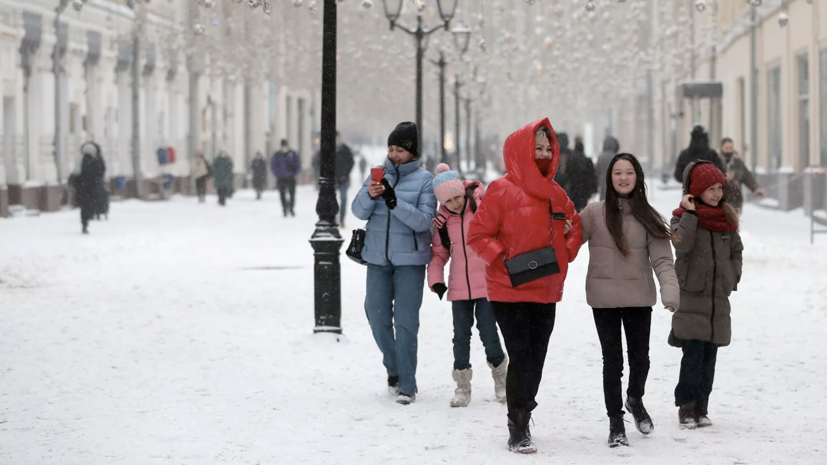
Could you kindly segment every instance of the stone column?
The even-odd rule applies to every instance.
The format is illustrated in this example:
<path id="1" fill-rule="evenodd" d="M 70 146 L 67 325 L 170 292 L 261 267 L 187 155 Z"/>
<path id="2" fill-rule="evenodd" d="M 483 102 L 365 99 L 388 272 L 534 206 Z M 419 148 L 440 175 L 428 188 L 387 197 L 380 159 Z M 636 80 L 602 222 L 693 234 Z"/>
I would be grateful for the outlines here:
<path id="1" fill-rule="evenodd" d="M 132 113 L 131 108 L 130 71 L 132 59 L 132 44 L 130 38 L 121 38 L 118 42 L 118 53 L 115 71 L 116 76 L 118 103 L 118 135 L 117 156 L 113 157 L 115 162 L 110 170 L 114 175 L 125 176 L 131 172 L 131 155 L 130 146 Z"/>

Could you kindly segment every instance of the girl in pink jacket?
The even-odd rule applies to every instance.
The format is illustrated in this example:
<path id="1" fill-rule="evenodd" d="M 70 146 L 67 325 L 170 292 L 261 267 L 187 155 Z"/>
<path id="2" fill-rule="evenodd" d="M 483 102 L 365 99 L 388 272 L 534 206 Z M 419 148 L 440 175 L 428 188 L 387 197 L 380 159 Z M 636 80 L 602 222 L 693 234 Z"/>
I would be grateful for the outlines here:
<path id="1" fill-rule="evenodd" d="M 454 336 L 453 341 L 454 363 L 452 375 L 457 385 L 454 396 L 449 404 L 453 407 L 466 407 L 471 399 L 471 388 L 472 370 L 470 362 L 470 345 L 475 313 L 478 328 L 495 384 L 495 396 L 502 403 L 506 398 L 506 380 L 508 361 L 500 342 L 493 310 L 486 297 L 485 264 L 466 244 L 466 235 L 471 221 L 482 198 L 484 189 L 480 182 L 460 181 L 458 172 L 449 170 L 449 166 L 443 163 L 437 167 L 437 175 L 433 181 L 434 192 L 441 205 L 436 218 L 432 244 L 432 258 L 427 269 L 429 287 L 441 300 L 447 290 L 448 300 L 452 302 Z M 448 286 L 444 276 L 444 268 L 450 258 L 451 264 Z"/>

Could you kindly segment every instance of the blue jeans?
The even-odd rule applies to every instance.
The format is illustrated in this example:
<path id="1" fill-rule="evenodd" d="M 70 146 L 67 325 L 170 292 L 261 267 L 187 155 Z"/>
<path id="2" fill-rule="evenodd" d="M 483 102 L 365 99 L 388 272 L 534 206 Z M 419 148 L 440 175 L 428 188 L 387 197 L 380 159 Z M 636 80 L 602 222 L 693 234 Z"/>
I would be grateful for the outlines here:
<path id="1" fill-rule="evenodd" d="M 340 208 L 340 223 L 343 222 L 348 208 L 347 199 L 347 194 L 349 187 L 349 181 L 344 182 L 339 182 L 339 190 L 340 200 L 339 204 Z"/>
<path id="2" fill-rule="evenodd" d="M 471 368 L 470 357 L 470 347 L 476 306 L 476 318 L 479 335 L 485 349 L 487 361 L 495 366 L 499 366 L 504 360 L 505 356 L 499 338 L 496 320 L 490 302 L 484 298 L 473 300 L 464 300 L 452 302 L 454 336 L 453 338 L 454 370 L 462 370 Z"/>
<path id="3" fill-rule="evenodd" d="M 416 393 L 417 341 L 419 326 L 419 313 L 423 295 L 426 266 L 381 266 L 368 264 L 365 306 L 366 314 L 375 340 L 383 356 L 383 363 L 389 376 L 399 376 L 399 392 L 411 395 Z"/>

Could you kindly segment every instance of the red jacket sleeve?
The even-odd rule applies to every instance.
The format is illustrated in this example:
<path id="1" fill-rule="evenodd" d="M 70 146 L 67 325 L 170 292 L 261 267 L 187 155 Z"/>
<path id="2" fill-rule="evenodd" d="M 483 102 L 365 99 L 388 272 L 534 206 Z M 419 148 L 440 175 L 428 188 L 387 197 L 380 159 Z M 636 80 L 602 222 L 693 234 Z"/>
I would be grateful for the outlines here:
<path id="1" fill-rule="evenodd" d="M 504 250 L 496 238 L 502 224 L 502 198 L 501 191 L 492 184 L 479 206 L 477 212 L 471 222 L 467 235 L 467 244 L 484 262 L 490 265 L 495 261 L 502 258 Z"/>
<path id="2" fill-rule="evenodd" d="M 572 221 L 572 227 L 566 236 L 566 245 L 569 257 L 569 263 L 574 261 L 583 243 L 583 235 L 580 215 L 576 213 L 574 206 L 570 199 L 568 199 L 565 207 L 566 219 Z"/>

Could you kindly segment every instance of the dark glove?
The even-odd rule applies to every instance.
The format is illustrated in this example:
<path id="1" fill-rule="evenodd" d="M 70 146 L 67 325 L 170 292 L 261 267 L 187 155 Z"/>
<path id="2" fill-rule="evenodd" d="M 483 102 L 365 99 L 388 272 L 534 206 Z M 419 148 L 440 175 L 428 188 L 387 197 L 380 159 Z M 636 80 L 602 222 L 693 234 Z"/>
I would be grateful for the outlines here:
<path id="1" fill-rule="evenodd" d="M 434 291 L 435 292 L 436 292 L 441 301 L 448 288 L 447 287 L 444 283 L 437 283 L 432 286 Z"/>
<path id="2" fill-rule="evenodd" d="M 385 189 L 381 195 L 382 198 L 384 198 L 386 205 L 388 209 L 393 210 L 397 205 L 397 200 L 394 189 L 390 185 L 386 178 L 381 179 L 381 183 Z"/>

